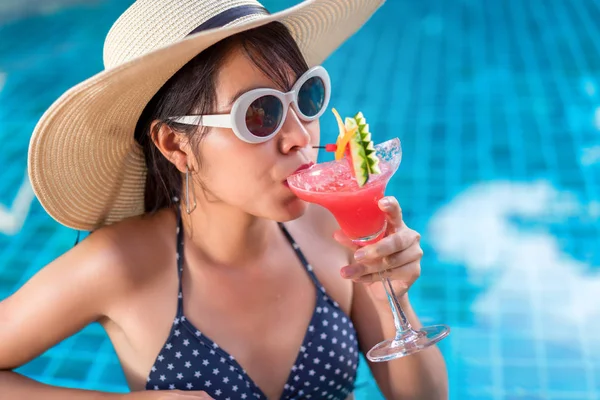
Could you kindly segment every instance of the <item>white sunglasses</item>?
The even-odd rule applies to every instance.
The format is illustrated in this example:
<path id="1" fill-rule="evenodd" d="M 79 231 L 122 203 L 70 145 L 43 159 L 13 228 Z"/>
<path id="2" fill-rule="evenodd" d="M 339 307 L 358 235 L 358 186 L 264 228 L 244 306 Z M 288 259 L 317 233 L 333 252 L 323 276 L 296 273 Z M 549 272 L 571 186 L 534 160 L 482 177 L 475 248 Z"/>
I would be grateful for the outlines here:
<path id="1" fill-rule="evenodd" d="M 231 128 L 240 140 L 250 143 L 261 143 L 267 141 L 276 135 L 284 124 L 290 103 L 302 120 L 311 121 L 319 118 L 326 109 L 330 99 L 331 89 L 330 77 L 325 69 L 321 66 L 315 66 L 302 75 L 296 82 L 291 91 L 284 93 L 275 89 L 265 88 L 254 89 L 243 94 L 235 101 L 230 114 L 202 115 L 193 115 L 170 117 L 170 121 L 181 124 L 214 127 Z"/>

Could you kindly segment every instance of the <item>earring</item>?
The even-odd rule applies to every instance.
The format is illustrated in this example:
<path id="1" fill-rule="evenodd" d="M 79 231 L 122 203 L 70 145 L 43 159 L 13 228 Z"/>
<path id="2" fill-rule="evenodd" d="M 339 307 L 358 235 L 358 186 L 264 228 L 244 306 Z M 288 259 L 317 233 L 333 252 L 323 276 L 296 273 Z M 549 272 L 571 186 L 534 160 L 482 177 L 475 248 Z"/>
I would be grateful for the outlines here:
<path id="1" fill-rule="evenodd" d="M 195 209 L 197 205 L 196 200 L 196 198 L 193 186 L 193 178 L 191 179 L 192 181 L 191 185 L 192 189 L 193 203 L 190 208 L 190 173 L 189 168 L 186 164 L 185 186 L 185 198 L 186 210 L 187 214 L 191 214 Z"/>

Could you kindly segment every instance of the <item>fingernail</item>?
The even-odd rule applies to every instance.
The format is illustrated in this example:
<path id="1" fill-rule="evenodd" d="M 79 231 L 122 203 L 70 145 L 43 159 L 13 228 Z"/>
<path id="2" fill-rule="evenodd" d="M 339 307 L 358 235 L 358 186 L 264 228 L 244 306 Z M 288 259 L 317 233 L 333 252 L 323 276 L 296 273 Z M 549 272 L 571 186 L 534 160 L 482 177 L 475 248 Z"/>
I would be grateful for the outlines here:
<path id="1" fill-rule="evenodd" d="M 384 208 L 389 208 L 391 206 L 391 202 L 389 198 L 384 198 L 380 200 L 380 205 Z"/>
<path id="2" fill-rule="evenodd" d="M 365 250 L 360 249 L 356 251 L 354 257 L 356 261 L 359 261 L 367 257 L 365 256 L 367 255 Z"/>
<path id="3" fill-rule="evenodd" d="M 356 269 L 350 266 L 345 266 L 347 267 L 342 268 L 342 273 L 345 278 L 348 278 L 352 276 L 357 272 Z"/>

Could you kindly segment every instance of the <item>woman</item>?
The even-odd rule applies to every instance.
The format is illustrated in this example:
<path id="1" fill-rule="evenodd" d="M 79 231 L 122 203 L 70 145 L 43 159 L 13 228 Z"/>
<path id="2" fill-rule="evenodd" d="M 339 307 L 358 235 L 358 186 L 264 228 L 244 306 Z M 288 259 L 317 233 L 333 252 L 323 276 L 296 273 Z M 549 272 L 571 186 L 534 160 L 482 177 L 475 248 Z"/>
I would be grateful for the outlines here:
<path id="1" fill-rule="evenodd" d="M 94 231 L 88 238 L 47 266 L 0 305 L 0 387 L 5 398 L 84 399 L 106 398 L 149 399 L 212 398 L 218 399 L 351 398 L 359 354 L 395 332 L 386 299 L 376 273 L 389 268 L 412 324 L 419 325 L 405 293 L 419 275 L 419 235 L 404 224 L 398 202 L 389 196 L 379 203 L 390 223 L 389 237 L 358 251 L 340 231 L 329 212 L 298 200 L 285 184 L 289 175 L 316 162 L 313 146 L 319 143 L 319 116 L 325 111 L 330 91 L 327 72 L 317 65 L 367 20 L 382 2 L 378 0 L 345 0 L 311 1 L 271 16 L 256 1 L 213 1 L 137 0 L 110 30 L 105 47 L 106 70 L 67 92 L 43 116 L 32 137 L 29 154 L 30 179 L 41 203 L 54 219 L 73 228 Z M 45 386 L 10 371 L 96 320 L 102 324 L 111 339 L 127 378 L 132 393 L 120 395 Z M 448 396 L 444 360 L 434 346 L 411 357 L 369 366 L 387 399 L 440 399 Z M 286 105 L 273 94 L 275 90 L 285 93 L 299 88 Z"/>

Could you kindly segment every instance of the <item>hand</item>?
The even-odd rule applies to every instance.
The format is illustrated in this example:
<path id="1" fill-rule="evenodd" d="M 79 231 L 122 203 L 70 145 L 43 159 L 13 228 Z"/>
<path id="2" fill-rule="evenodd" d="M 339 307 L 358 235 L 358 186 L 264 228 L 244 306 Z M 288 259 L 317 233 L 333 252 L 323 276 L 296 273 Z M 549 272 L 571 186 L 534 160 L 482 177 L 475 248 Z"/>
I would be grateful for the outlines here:
<path id="1" fill-rule="evenodd" d="M 147 391 L 131 392 L 124 396 L 123 400 L 201 400 L 215 400 L 204 391 L 192 391 L 170 390 L 159 391 L 149 390 Z"/>
<path id="2" fill-rule="evenodd" d="M 404 295 L 420 275 L 421 268 L 420 263 L 423 253 L 420 244 L 420 234 L 406 226 L 403 220 L 400 206 L 396 198 L 387 196 L 381 199 L 378 204 L 380 208 L 386 215 L 388 224 L 386 236 L 377 242 L 360 248 L 356 245 L 340 230 L 335 233 L 334 238 L 339 242 L 354 251 L 355 262 L 342 268 L 340 272 L 342 277 L 367 284 L 372 293 L 378 300 L 387 301 L 384 288 L 381 284 L 373 285 L 373 283 L 382 281 L 379 272 L 382 271 L 382 276 L 390 278 L 394 290 L 399 298 Z"/>

